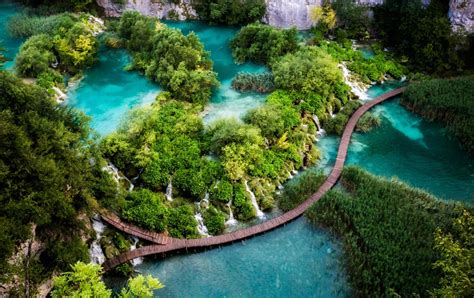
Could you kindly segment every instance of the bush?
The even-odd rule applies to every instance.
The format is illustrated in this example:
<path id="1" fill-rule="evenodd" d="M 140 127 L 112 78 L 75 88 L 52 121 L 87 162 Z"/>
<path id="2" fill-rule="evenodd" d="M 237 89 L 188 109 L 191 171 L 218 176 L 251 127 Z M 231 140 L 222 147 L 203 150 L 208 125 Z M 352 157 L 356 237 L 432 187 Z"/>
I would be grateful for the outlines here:
<path id="1" fill-rule="evenodd" d="M 210 235 L 215 235 L 219 234 L 223 232 L 225 228 L 225 218 L 224 214 L 215 208 L 214 207 L 210 207 L 204 211 L 204 218 L 206 226 Z"/>
<path id="2" fill-rule="evenodd" d="M 57 61 L 53 51 L 53 40 L 47 35 L 42 34 L 40 35 L 36 35 L 30 38 L 22 45 L 16 58 L 16 69 L 19 75 L 27 77 L 36 77 L 40 74 L 49 71 L 50 65 Z"/>
<path id="3" fill-rule="evenodd" d="M 126 199 L 126 203 L 121 213 L 123 218 L 142 227 L 153 231 L 162 232 L 166 229 L 168 222 L 168 215 L 169 213 L 164 203 L 165 199 L 163 195 L 155 193 L 147 189 L 139 189 L 141 190 L 134 191 L 129 194 Z"/>
<path id="4" fill-rule="evenodd" d="M 231 42 L 232 54 L 237 63 L 243 63 L 246 61 L 251 61 L 259 63 L 269 63 L 275 59 L 288 53 L 293 52 L 297 49 L 298 43 L 297 30 L 294 28 L 286 30 L 273 28 L 272 26 L 255 23 L 254 24 L 250 24 L 242 28 Z"/>
<path id="5" fill-rule="evenodd" d="M 225 180 L 219 180 L 215 185 L 215 186 L 211 188 L 210 193 L 210 198 L 211 202 L 216 203 L 223 203 L 225 204 L 232 200 L 233 196 L 233 187 L 231 183 L 229 181 Z"/>
<path id="6" fill-rule="evenodd" d="M 256 216 L 256 211 L 253 207 L 250 197 L 245 188 L 242 184 L 234 185 L 234 194 L 233 205 L 235 208 L 235 212 L 237 219 L 244 221 L 248 220 Z"/>
<path id="7" fill-rule="evenodd" d="M 290 91 L 306 94 L 316 93 L 324 98 L 326 102 L 336 100 L 345 103 L 348 99 L 348 89 L 343 80 L 342 74 L 335 60 L 330 57 L 324 50 L 314 47 L 305 47 L 293 54 L 288 54 L 276 62 L 272 64 L 272 68 L 276 87 Z"/>
<path id="8" fill-rule="evenodd" d="M 197 229 L 197 223 L 194 217 L 194 210 L 192 206 L 188 205 L 183 205 L 178 207 L 170 209 L 169 217 L 168 230 L 170 236 L 180 238 L 196 238 L 200 236 Z"/>
<path id="9" fill-rule="evenodd" d="M 349 101 L 344 107 L 336 116 L 332 118 L 328 118 L 328 120 L 324 122 L 324 127 L 327 133 L 333 134 L 342 135 L 346 125 L 352 115 L 362 104 L 358 101 Z M 358 122 L 358 125 L 361 130 L 367 128 L 363 126 L 368 124 L 365 119 L 362 124 Z M 361 119 L 362 120 L 363 116 Z"/>

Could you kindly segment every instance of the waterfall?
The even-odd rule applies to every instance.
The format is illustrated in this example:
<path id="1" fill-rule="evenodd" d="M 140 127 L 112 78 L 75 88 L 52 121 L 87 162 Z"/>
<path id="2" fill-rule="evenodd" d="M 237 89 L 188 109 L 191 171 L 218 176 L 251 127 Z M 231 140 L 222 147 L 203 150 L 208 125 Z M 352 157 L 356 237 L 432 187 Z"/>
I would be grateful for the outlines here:
<path id="1" fill-rule="evenodd" d="M 400 80 L 400 82 L 405 82 L 407 78 L 405 75 L 403 75 Z"/>
<path id="2" fill-rule="evenodd" d="M 197 212 L 194 217 L 198 223 L 198 231 L 201 236 L 204 236 L 209 237 L 208 229 L 205 225 L 203 217 L 201 210 L 202 209 L 201 205 L 204 204 L 204 205 L 207 210 L 208 206 L 209 195 L 207 192 L 205 196 L 200 202 L 196 203 L 197 207 Z"/>
<path id="3" fill-rule="evenodd" d="M 317 128 L 317 134 L 320 136 L 324 136 L 326 132 L 325 131 L 323 128 L 322 130 L 319 119 L 316 115 L 313 115 L 313 121 L 315 124 Z"/>
<path id="4" fill-rule="evenodd" d="M 104 263 L 106 259 L 100 244 L 100 240 L 105 229 L 105 225 L 103 223 L 97 215 L 94 215 L 93 219 L 92 220 L 92 226 L 94 230 L 96 233 L 96 239 L 93 241 L 89 250 L 90 256 L 92 263 L 96 264 L 100 264 Z"/>
<path id="5" fill-rule="evenodd" d="M 262 219 L 265 218 L 265 214 L 261 211 L 258 205 L 255 195 L 251 190 L 248 185 L 247 181 L 244 181 L 245 186 L 246 190 L 250 195 L 251 201 L 254 208 L 256 212 L 257 217 L 262 218 Z"/>
<path id="6" fill-rule="evenodd" d="M 232 200 L 231 200 L 226 204 L 226 208 L 227 206 L 229 210 L 229 218 L 225 223 L 226 226 L 232 226 L 237 224 L 238 222 L 234 217 L 233 212 L 231 207 L 232 205 Z"/>
<path id="7" fill-rule="evenodd" d="M 131 261 L 132 266 L 136 266 L 139 265 L 143 262 L 143 258 L 141 257 L 137 258 L 136 258 Z M 132 237 L 133 242 L 130 248 L 130 251 L 132 251 L 136 249 L 137 248 L 137 244 L 139 240 L 138 238 L 134 237 Z"/>
<path id="8" fill-rule="evenodd" d="M 166 189 L 166 199 L 169 201 L 173 201 L 172 194 L 173 190 L 172 185 L 172 180 L 170 177 L 169 183 Z"/>
<path id="9" fill-rule="evenodd" d="M 335 116 L 333 113 L 333 108 L 330 104 L 328 107 L 328 111 L 331 118 L 334 118 Z"/>
<path id="10" fill-rule="evenodd" d="M 350 71 L 349 71 L 344 63 L 343 63 L 338 66 L 342 69 L 342 71 L 344 80 L 346 84 L 350 87 L 352 92 L 361 100 L 365 100 L 369 99 L 368 95 L 366 94 L 366 90 L 367 88 L 362 84 L 358 84 L 352 81 Z"/>
<path id="11" fill-rule="evenodd" d="M 129 185 L 129 189 L 127 190 L 132 191 L 134 188 L 134 184 L 125 176 L 120 174 L 118 169 L 115 165 L 110 162 L 101 170 L 103 170 L 107 172 L 112 175 L 113 178 L 116 182 L 118 187 L 120 184 L 120 180 L 125 180 Z"/>

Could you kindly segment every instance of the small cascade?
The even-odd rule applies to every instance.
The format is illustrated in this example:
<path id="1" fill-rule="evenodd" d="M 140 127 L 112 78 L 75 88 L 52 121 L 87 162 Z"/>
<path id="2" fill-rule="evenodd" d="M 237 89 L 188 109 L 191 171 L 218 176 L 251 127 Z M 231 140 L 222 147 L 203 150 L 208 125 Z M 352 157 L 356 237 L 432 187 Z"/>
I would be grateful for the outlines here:
<path id="1" fill-rule="evenodd" d="M 405 82 L 407 78 L 405 75 L 403 75 L 400 80 L 400 82 Z"/>
<path id="2" fill-rule="evenodd" d="M 331 118 L 334 118 L 335 116 L 334 112 L 333 114 L 333 109 L 331 105 L 328 106 L 328 111 Z"/>
<path id="3" fill-rule="evenodd" d="M 349 71 L 344 63 L 343 63 L 338 66 L 342 69 L 342 71 L 344 80 L 346 84 L 350 87 L 352 92 L 360 99 L 363 100 L 368 100 L 369 98 L 367 94 L 366 93 L 367 87 L 362 84 L 356 84 L 358 83 L 352 81 L 350 71 Z"/>
<path id="4" fill-rule="evenodd" d="M 232 226 L 237 224 L 238 222 L 234 217 L 233 212 L 231 207 L 232 205 L 232 200 L 230 200 L 226 205 L 226 206 L 229 210 L 229 218 L 225 223 L 226 226 Z"/>
<path id="5" fill-rule="evenodd" d="M 169 201 L 173 201 L 172 194 L 173 190 L 172 185 L 172 180 L 170 177 L 169 183 L 166 189 L 166 195 L 165 195 L 167 200 Z"/>
<path id="6" fill-rule="evenodd" d="M 209 199 L 209 195 L 210 194 L 206 193 L 205 198 L 200 201 L 201 202 L 196 203 L 197 208 L 197 212 L 194 217 L 198 223 L 198 231 L 201 236 L 204 236 L 209 237 L 208 229 L 207 228 L 204 222 L 203 216 L 201 211 L 203 205 L 206 210 L 208 207 Z"/>
<path id="7" fill-rule="evenodd" d="M 67 95 L 60 89 L 55 86 L 53 86 L 52 89 L 53 90 L 55 94 L 55 98 L 58 103 L 62 103 L 63 102 L 67 99 Z"/>
<path id="8" fill-rule="evenodd" d="M 92 263 L 96 264 L 100 264 L 104 263 L 106 258 L 100 244 L 100 240 L 105 229 L 105 225 L 103 223 L 97 215 L 95 215 L 92 220 L 92 226 L 94 230 L 96 233 L 96 239 L 93 241 L 89 250 L 90 256 Z"/>
<path id="9" fill-rule="evenodd" d="M 136 258 L 131 261 L 132 266 L 136 266 L 139 265 L 143 262 L 143 258 L 141 257 L 137 258 Z M 138 238 L 134 237 L 132 237 L 133 242 L 130 248 L 130 251 L 132 251 L 136 249 L 137 248 L 137 244 L 139 240 Z"/>
<path id="10" fill-rule="evenodd" d="M 315 124 L 317 128 L 317 135 L 322 136 L 324 136 L 326 133 L 324 129 L 322 129 L 318 116 L 314 115 L 313 116 L 313 121 Z"/>
<path id="11" fill-rule="evenodd" d="M 129 184 L 129 186 L 128 190 L 131 191 L 134 189 L 134 184 L 125 176 L 120 174 L 118 168 L 113 164 L 109 162 L 108 165 L 102 169 L 112 175 L 118 186 L 120 185 L 120 181 L 122 180 L 127 181 L 125 182 Z"/>
<path id="12" fill-rule="evenodd" d="M 204 220 L 201 212 L 199 212 L 194 216 L 198 224 L 198 231 L 201 236 L 209 237 L 208 230 L 204 223 Z"/>
<path id="13" fill-rule="evenodd" d="M 265 214 L 261 211 L 258 205 L 255 195 L 251 190 L 248 185 L 247 181 L 244 181 L 245 187 L 246 187 L 246 191 L 250 194 L 251 201 L 254 208 L 256 212 L 257 217 L 261 218 L 265 218 Z"/>

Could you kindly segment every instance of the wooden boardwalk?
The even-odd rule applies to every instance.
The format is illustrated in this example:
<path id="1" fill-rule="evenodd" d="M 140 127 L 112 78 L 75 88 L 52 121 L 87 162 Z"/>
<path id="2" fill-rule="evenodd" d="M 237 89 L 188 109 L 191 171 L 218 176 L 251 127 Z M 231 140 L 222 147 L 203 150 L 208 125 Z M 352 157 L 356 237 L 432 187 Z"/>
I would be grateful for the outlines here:
<path id="1" fill-rule="evenodd" d="M 135 258 L 192 248 L 204 248 L 216 246 L 242 240 L 252 236 L 264 233 L 287 223 L 301 216 L 311 205 L 317 201 L 328 191 L 335 185 L 341 174 L 345 161 L 351 137 L 357 123 L 362 115 L 374 106 L 405 91 L 404 87 L 390 91 L 382 95 L 360 107 L 351 117 L 348 122 L 342 135 L 335 164 L 329 176 L 316 192 L 296 208 L 274 218 L 257 225 L 233 232 L 221 235 L 206 238 L 194 239 L 178 239 L 164 236 L 164 235 L 144 230 L 122 222 L 116 216 L 108 214 L 102 216 L 104 220 L 111 224 L 118 229 L 124 232 L 157 244 L 145 246 L 132 251 L 126 252 L 114 258 L 107 260 L 103 265 L 105 272 L 123 263 L 130 261 Z"/>

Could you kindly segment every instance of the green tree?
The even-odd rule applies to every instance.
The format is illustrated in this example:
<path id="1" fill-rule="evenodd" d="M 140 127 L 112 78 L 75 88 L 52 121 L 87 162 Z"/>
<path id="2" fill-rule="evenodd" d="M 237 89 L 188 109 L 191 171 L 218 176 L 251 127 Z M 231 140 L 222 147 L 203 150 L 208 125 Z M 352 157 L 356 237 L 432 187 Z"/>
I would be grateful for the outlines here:
<path id="1" fill-rule="evenodd" d="M 121 298 L 149 298 L 153 297 L 153 291 L 159 289 L 164 288 L 164 285 L 157 279 L 149 275 L 147 276 L 139 275 L 133 278 L 128 281 L 127 288 L 122 290 L 119 296 Z"/>
<path id="2" fill-rule="evenodd" d="M 235 25 L 246 24 L 261 20 L 265 12 L 265 0 L 199 0 L 192 2 L 200 18 L 214 24 L 218 24 Z"/>
<path id="3" fill-rule="evenodd" d="M 258 23 L 253 23 L 242 28 L 237 34 L 231 42 L 232 54 L 237 63 L 243 63 L 246 61 L 250 61 L 268 64 L 275 59 L 288 53 L 294 52 L 298 47 L 298 40 L 296 28 L 288 29 L 276 29 L 271 26 Z"/>
<path id="4" fill-rule="evenodd" d="M 91 263 L 89 264 L 79 262 L 71 266 L 72 272 L 66 272 L 53 279 L 53 289 L 50 295 L 54 298 L 59 297 L 111 297 L 112 291 L 108 289 L 101 279 L 102 267 Z"/>
<path id="5" fill-rule="evenodd" d="M 459 218 L 455 219 L 453 223 L 453 232 L 449 233 L 443 232 L 441 228 L 437 228 L 435 234 L 435 249 L 441 253 L 441 258 L 434 263 L 434 268 L 440 269 L 444 275 L 441 279 L 440 283 L 441 287 L 433 290 L 432 294 L 438 297 L 469 297 L 474 295 L 474 286 L 473 288 L 474 279 L 474 218 L 469 211 L 464 210 Z"/>

